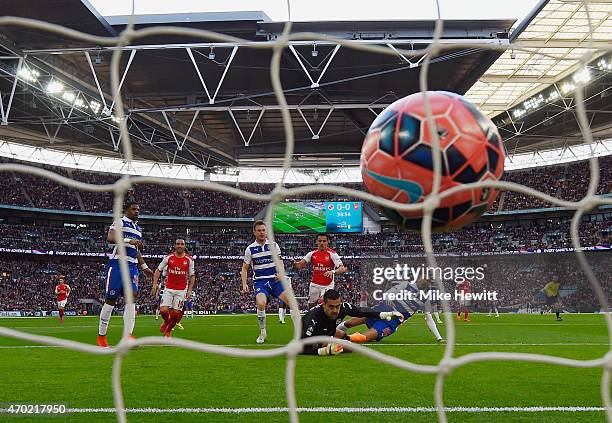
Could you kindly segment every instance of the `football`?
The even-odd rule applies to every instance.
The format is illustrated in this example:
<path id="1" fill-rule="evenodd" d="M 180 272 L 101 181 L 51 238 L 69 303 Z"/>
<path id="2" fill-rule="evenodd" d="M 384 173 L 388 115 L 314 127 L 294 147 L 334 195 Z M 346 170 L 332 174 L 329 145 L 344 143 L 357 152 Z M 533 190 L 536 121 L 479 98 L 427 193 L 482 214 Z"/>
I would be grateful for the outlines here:
<path id="1" fill-rule="evenodd" d="M 369 192 L 387 199 L 403 204 L 421 202 L 431 193 L 433 185 L 433 164 L 432 141 L 424 109 L 424 100 L 420 92 L 396 101 L 381 112 L 372 123 L 366 136 L 361 151 L 361 171 L 364 184 Z M 503 173 L 505 154 L 501 138 L 495 124 L 474 105 L 461 96 L 453 93 L 437 91 L 427 93 L 441 147 L 441 192 L 459 185 L 491 180 L 499 180 Z M 433 214 L 432 229 L 437 232 L 458 229 L 472 222 L 486 211 L 494 203 L 498 190 L 478 187 L 473 189 L 461 191 L 443 199 Z M 422 211 L 400 212 L 393 209 L 382 208 L 388 218 L 404 228 L 417 231 L 421 229 Z"/>

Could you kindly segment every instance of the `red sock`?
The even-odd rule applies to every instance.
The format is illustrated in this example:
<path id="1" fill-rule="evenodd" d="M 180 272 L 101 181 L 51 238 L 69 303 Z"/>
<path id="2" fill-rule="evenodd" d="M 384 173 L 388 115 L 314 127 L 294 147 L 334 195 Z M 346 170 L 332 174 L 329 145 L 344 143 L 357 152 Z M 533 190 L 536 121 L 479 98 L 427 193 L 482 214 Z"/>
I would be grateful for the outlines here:
<path id="1" fill-rule="evenodd" d="M 160 309 L 160 313 L 162 317 L 163 318 L 165 323 L 168 324 L 170 319 L 170 311 L 168 310 L 161 311 Z"/>
<path id="2" fill-rule="evenodd" d="M 457 315 L 459 317 L 461 317 L 461 309 L 459 309 L 459 311 Z"/>
<path id="3" fill-rule="evenodd" d="M 167 325 L 167 327 L 166 332 L 170 332 L 178 322 L 180 320 L 180 316 L 179 311 L 173 309 L 173 310 L 170 311 L 170 319 Z"/>
<path id="4" fill-rule="evenodd" d="M 176 310 L 177 316 L 175 324 L 178 324 L 181 320 L 184 314 L 184 311 L 182 310 Z"/>
<path id="5" fill-rule="evenodd" d="M 465 312 L 465 319 L 467 320 L 469 316 L 469 312 L 467 309 Z"/>
<path id="6" fill-rule="evenodd" d="M 64 315 L 64 310 L 62 309 L 60 309 L 59 312 L 60 319 L 63 319 Z"/>

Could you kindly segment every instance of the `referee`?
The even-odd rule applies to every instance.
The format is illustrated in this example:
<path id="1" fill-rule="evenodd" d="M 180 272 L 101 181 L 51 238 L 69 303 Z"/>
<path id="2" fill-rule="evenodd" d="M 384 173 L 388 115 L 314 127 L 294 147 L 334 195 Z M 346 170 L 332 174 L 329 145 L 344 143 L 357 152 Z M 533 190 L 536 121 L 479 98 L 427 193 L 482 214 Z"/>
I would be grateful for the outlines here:
<path id="1" fill-rule="evenodd" d="M 386 320 L 390 320 L 394 317 L 401 317 L 400 313 L 396 311 L 386 311 L 380 312 L 365 308 L 356 307 L 348 303 L 341 302 L 339 292 L 334 289 L 328 289 L 323 296 L 323 303 L 309 310 L 302 318 L 302 330 L 301 339 L 316 336 L 335 336 L 337 325 L 341 323 L 346 316 L 357 317 L 362 317 Z M 343 350 L 341 345 L 331 342 L 327 344 L 316 344 L 304 346 L 302 354 L 323 356 L 340 354 Z"/>
<path id="2" fill-rule="evenodd" d="M 561 306 L 559 302 L 559 294 L 560 284 L 558 281 L 557 277 L 553 277 L 550 282 L 548 282 L 540 292 L 543 292 L 546 298 L 546 303 L 550 308 L 550 309 L 555 311 L 557 321 L 561 321 L 563 320 L 560 316 L 560 310 Z"/>

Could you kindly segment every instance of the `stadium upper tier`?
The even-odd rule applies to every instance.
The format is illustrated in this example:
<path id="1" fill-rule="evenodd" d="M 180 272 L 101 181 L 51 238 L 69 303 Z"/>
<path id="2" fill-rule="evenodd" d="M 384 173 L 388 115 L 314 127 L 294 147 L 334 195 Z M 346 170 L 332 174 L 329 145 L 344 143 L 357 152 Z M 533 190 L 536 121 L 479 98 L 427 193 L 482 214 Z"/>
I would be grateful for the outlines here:
<path id="1" fill-rule="evenodd" d="M 173 216 L 216 217 L 253 217 L 264 208 L 265 204 L 233 197 L 226 194 L 201 190 L 183 189 L 154 185 L 134 185 L 127 195 L 141 203 L 141 213 L 147 215 Z M 69 210 L 87 212 L 112 212 L 112 194 L 78 191 L 43 178 L 25 174 L 11 173 L 5 180 L 5 185 L 0 204 L 49 209 Z M 586 194 L 589 178 L 589 166 L 587 160 L 562 165 L 534 168 L 506 173 L 503 179 L 525 185 L 559 198 L 576 201 Z M 512 192 L 502 192 L 489 212 L 541 208 L 551 206 L 539 199 Z M 57 167 L 42 166 L 46 169 L 77 180 L 94 184 L 110 184 L 115 182 L 121 175 L 89 172 Z M 597 194 L 609 194 L 612 190 L 612 155 L 600 158 L 600 181 Z M 266 193 L 272 190 L 273 184 L 242 183 L 238 187 L 244 190 L 259 193 Z M 308 195 L 308 199 L 333 200 L 338 198 L 329 194 Z M 344 184 L 343 186 L 360 190 L 365 188 L 360 184 Z M 7 163 L 5 158 L 0 162 Z"/>
<path id="2" fill-rule="evenodd" d="M 434 251 L 438 253 L 453 253 L 460 254 L 486 252 L 520 251 L 553 248 L 568 248 L 572 246 L 569 230 L 569 221 L 539 220 L 523 221 L 521 226 L 508 223 L 495 223 L 498 227 L 493 229 L 491 224 L 481 224 L 469 226 L 459 231 L 433 235 Z M 81 253 L 96 253 L 101 255 L 111 250 L 105 238 L 108 225 L 91 225 L 86 228 L 54 227 L 35 225 L 18 225 L 0 224 L 0 247 L 6 251 L 13 249 L 35 250 L 40 253 L 48 251 L 63 252 L 75 255 Z M 232 229 L 191 228 L 187 234 L 184 228 L 174 227 L 168 228 L 153 224 L 143 224 L 145 242 L 144 255 L 166 255 L 178 237 L 187 239 L 189 253 L 201 256 L 242 256 L 247 245 L 253 241 L 248 228 Z M 420 233 L 402 232 L 392 233 L 362 234 L 337 234 L 332 237 L 332 246 L 343 256 L 369 256 L 418 253 L 424 252 Z M 607 220 L 583 222 L 580 226 L 580 244 L 588 247 L 611 245 L 612 219 Z M 313 235 L 287 235 L 279 234 L 276 238 L 284 254 L 290 256 L 302 256 L 315 247 Z"/>

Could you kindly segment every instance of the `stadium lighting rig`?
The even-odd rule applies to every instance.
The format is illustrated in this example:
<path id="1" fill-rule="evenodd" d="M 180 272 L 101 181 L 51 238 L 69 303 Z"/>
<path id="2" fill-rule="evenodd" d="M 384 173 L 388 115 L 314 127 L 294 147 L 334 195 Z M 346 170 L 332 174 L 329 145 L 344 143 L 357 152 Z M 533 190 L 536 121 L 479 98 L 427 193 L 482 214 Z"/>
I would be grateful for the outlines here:
<path id="1" fill-rule="evenodd" d="M 601 57 L 596 63 L 584 67 L 576 71 L 570 76 L 522 102 L 520 106 L 513 108 L 510 112 L 513 119 L 519 119 L 529 113 L 556 101 L 560 100 L 562 96 L 570 95 L 577 87 L 583 87 L 592 82 L 612 72 L 612 57 Z M 504 120 L 499 120 L 496 126 L 504 126 Z"/>
<path id="2" fill-rule="evenodd" d="M 25 66 L 22 66 L 18 73 L 18 77 L 22 79 L 23 80 L 30 82 L 37 82 L 40 75 L 40 74 L 41 73 L 34 69 L 30 69 L 29 67 L 24 65 Z"/>
<path id="3" fill-rule="evenodd" d="M 78 89 L 67 84 L 56 76 L 48 73 L 36 67 L 31 63 L 26 63 L 25 60 L 17 70 L 16 75 L 17 79 L 23 83 L 39 90 L 44 93 L 50 98 L 98 119 L 108 119 L 118 125 L 121 119 L 113 115 L 112 111 L 102 105 L 100 101 Z"/>

